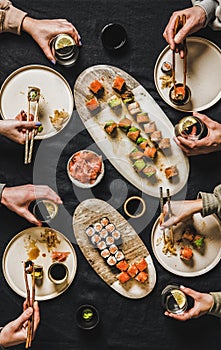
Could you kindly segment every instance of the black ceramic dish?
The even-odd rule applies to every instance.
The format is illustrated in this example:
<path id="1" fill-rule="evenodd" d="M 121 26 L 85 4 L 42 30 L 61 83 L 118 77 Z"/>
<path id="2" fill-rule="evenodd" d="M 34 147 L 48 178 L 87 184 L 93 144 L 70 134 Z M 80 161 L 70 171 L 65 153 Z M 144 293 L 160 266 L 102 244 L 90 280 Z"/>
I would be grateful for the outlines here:
<path id="1" fill-rule="evenodd" d="M 123 26 L 117 23 L 112 23 L 108 24 L 102 29 L 101 34 L 101 38 L 103 46 L 107 49 L 112 50 L 116 50 L 120 48 L 125 44 L 127 39 L 127 35 L 126 31 Z"/>
<path id="2" fill-rule="evenodd" d="M 86 304 L 85 305 L 81 305 L 77 310 L 76 315 L 76 322 L 79 328 L 86 330 L 91 330 L 96 327 L 99 322 L 99 314 L 97 310 L 94 306 Z"/>
<path id="3" fill-rule="evenodd" d="M 181 106 L 186 104 L 190 101 L 191 93 L 189 88 L 188 87 L 187 85 L 185 88 L 185 95 L 183 99 L 176 99 L 172 98 L 172 94 L 174 90 L 174 86 L 170 89 L 169 93 L 169 97 L 172 103 L 176 105 Z M 178 83 L 177 82 L 176 87 L 180 87 L 184 85 L 182 83 Z"/>

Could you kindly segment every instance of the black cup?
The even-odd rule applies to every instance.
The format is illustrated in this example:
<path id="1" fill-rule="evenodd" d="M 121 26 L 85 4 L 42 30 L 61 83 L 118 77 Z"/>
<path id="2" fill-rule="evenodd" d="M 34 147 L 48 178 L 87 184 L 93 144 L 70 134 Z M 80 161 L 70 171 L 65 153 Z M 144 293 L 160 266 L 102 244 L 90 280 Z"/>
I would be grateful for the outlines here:
<path id="1" fill-rule="evenodd" d="M 99 314 L 97 310 L 94 306 L 87 304 L 83 305 L 82 305 L 77 309 L 76 316 L 76 322 L 79 328 L 86 330 L 91 330 L 95 328 L 99 322 Z"/>
<path id="2" fill-rule="evenodd" d="M 102 29 L 101 34 L 101 38 L 103 46 L 107 49 L 112 50 L 116 50 L 120 48 L 125 44 L 127 39 L 127 35 L 126 31 L 123 26 L 117 23 L 112 23 L 108 24 Z"/>

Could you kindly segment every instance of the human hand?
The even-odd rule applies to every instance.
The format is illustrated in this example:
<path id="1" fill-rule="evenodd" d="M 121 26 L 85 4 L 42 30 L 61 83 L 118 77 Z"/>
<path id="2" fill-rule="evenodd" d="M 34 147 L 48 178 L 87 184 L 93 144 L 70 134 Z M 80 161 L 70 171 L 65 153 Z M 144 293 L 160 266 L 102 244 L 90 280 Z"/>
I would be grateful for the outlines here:
<path id="1" fill-rule="evenodd" d="M 29 130 L 36 129 L 37 132 L 37 128 L 42 124 L 39 122 L 29 121 L 31 122 L 17 120 L 13 119 L 9 119 L 5 120 L 1 120 L 0 123 L 0 134 L 1 134 L 10 139 L 20 144 L 24 144 L 25 142 L 25 134 L 27 128 Z M 30 136 L 31 138 L 31 134 L 30 132 Z"/>
<path id="2" fill-rule="evenodd" d="M 206 135 L 203 139 L 197 140 L 190 140 L 186 139 L 181 136 L 175 137 L 174 139 L 177 144 L 183 151 L 187 156 L 192 156 L 211 153 L 217 151 L 221 151 L 221 124 L 211 119 L 205 115 L 197 113 L 198 112 L 193 112 L 193 116 L 195 116 L 201 120 L 206 126 L 208 130 L 207 137 Z"/>
<path id="3" fill-rule="evenodd" d="M 13 187 L 4 187 L 2 194 L 1 203 L 9 209 L 14 212 L 23 217 L 30 222 L 40 227 L 42 224 L 29 210 L 29 206 L 31 202 L 37 199 L 42 199 L 42 198 L 50 200 L 58 204 L 62 204 L 60 197 L 49 187 L 45 185 L 33 185 L 29 184 L 25 185 Z"/>
<path id="4" fill-rule="evenodd" d="M 5 326 L 3 328 L 0 334 L 0 345 L 4 347 L 4 348 L 9 347 L 20 344 L 25 342 L 27 337 L 27 329 L 28 319 L 32 316 L 30 315 L 34 314 L 34 319 L 33 338 L 35 334 L 40 321 L 40 314 L 38 305 L 37 301 L 35 301 L 32 309 L 32 307 L 27 308 L 27 304 L 26 301 L 23 305 L 24 312 L 16 319 L 12 321 Z"/>
<path id="5" fill-rule="evenodd" d="M 174 314 L 167 311 L 166 310 L 165 315 L 170 317 L 181 321 L 185 321 L 193 318 L 197 318 L 208 313 L 213 304 L 213 296 L 207 293 L 201 293 L 186 287 L 182 286 L 179 288 L 187 295 L 191 296 L 194 300 L 194 306 L 190 310 L 186 311 L 182 314 Z"/>
<path id="6" fill-rule="evenodd" d="M 192 217 L 193 214 L 202 210 L 202 199 L 198 199 L 194 200 L 176 201 L 174 201 L 170 202 L 172 214 L 171 218 L 168 218 L 168 203 L 164 204 L 163 210 L 164 222 L 160 222 L 160 226 L 163 228 L 166 228 L 170 226 L 175 225 L 179 223 L 187 220 Z"/>
<path id="7" fill-rule="evenodd" d="M 206 13 L 203 8 L 199 6 L 195 6 L 193 7 L 174 12 L 171 16 L 169 21 L 164 31 L 163 36 L 170 46 L 171 50 L 175 49 L 176 45 L 181 44 L 182 42 L 186 37 L 188 35 L 198 31 L 199 30 L 204 26 L 206 19 Z M 177 16 L 181 16 L 181 18 L 184 13 L 186 16 L 186 23 L 178 32 L 174 38 L 174 28 Z M 181 49 L 180 54 L 180 55 L 182 59 L 184 54 L 182 50 Z"/>
<path id="8" fill-rule="evenodd" d="M 29 17 L 25 17 L 22 26 L 22 30 L 25 31 L 33 37 L 33 38 L 41 48 L 48 59 L 54 64 L 56 63 L 55 57 L 54 57 L 50 47 L 50 43 L 53 38 L 59 34 L 63 33 L 68 34 L 73 38 L 78 46 L 81 46 L 80 36 L 79 36 L 78 32 L 74 26 L 69 22 L 65 19 L 41 20 L 34 19 Z"/>

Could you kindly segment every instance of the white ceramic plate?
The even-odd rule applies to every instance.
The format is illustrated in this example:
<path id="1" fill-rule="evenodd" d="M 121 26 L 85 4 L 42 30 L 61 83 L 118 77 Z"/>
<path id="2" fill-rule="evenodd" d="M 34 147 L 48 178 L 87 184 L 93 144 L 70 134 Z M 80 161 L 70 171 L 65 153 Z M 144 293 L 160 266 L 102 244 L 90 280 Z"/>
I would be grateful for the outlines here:
<path id="1" fill-rule="evenodd" d="M 18 69 L 9 75 L 4 82 L 0 91 L 0 111 L 3 119 L 7 119 L 14 118 L 21 110 L 28 111 L 28 104 L 27 95 L 29 86 L 35 86 L 41 89 L 38 112 L 39 121 L 42 121 L 43 131 L 35 136 L 36 139 L 44 139 L 52 136 L 58 133 L 51 123 L 49 116 L 54 116 L 54 110 L 63 110 L 68 113 L 69 117 L 63 124 L 59 131 L 63 129 L 70 119 L 74 108 L 74 101 L 72 92 L 68 83 L 62 75 L 49 67 L 40 65 L 29 65 Z M 35 104 L 32 104 L 31 110 L 32 114 L 34 112 Z"/>
<path id="2" fill-rule="evenodd" d="M 185 277 L 192 277 L 201 275 L 206 273 L 216 266 L 219 262 L 221 257 L 221 225 L 219 219 L 215 215 L 211 215 L 204 218 L 199 214 L 195 214 L 193 217 L 193 224 L 197 232 L 205 237 L 205 248 L 202 253 L 193 248 L 193 258 L 188 262 L 184 262 L 179 256 L 180 245 L 176 243 L 181 237 L 184 228 L 187 224 L 181 223 L 174 227 L 174 236 L 175 246 L 177 249 L 177 256 L 173 255 L 169 256 L 164 254 L 162 251 L 163 246 L 162 231 L 159 227 L 159 217 L 156 221 L 152 229 L 151 240 L 152 248 L 155 256 L 161 265 L 167 270 L 177 275 Z"/>
<path id="3" fill-rule="evenodd" d="M 31 261 L 38 265 L 43 266 L 43 281 L 42 285 L 36 285 L 36 300 L 47 300 L 58 296 L 66 290 L 70 285 L 75 277 L 77 266 L 77 259 L 75 251 L 70 241 L 61 233 L 55 230 L 50 229 L 57 233 L 57 236 L 61 242 L 57 246 L 53 251 L 70 252 L 64 264 L 67 265 L 69 273 L 67 281 L 65 283 L 58 285 L 53 284 L 49 279 L 47 274 L 48 268 L 52 264 L 51 254 L 47 249 L 46 243 L 40 243 L 38 240 L 41 236 L 41 233 L 44 233 L 46 228 L 36 227 L 31 227 L 17 234 L 8 244 L 5 250 L 2 261 L 2 266 L 4 277 L 9 285 L 16 293 L 25 298 L 26 297 L 26 293 L 23 270 L 23 262 L 29 259 L 24 244 L 25 244 L 24 239 L 26 239 L 30 236 L 32 240 L 37 240 L 37 246 L 40 250 L 40 254 L 37 259 Z"/>
<path id="4" fill-rule="evenodd" d="M 160 77 L 165 75 L 161 70 L 162 63 L 167 61 L 172 63 L 172 52 L 168 46 L 161 52 L 155 64 L 154 75 L 155 84 L 159 94 L 166 103 L 172 107 L 183 112 L 200 111 L 204 110 L 212 106 L 220 100 L 221 96 L 221 52 L 220 48 L 210 41 L 206 39 L 198 37 L 188 37 L 187 42 L 188 55 L 187 58 L 187 85 L 191 91 L 191 99 L 188 104 L 181 106 L 177 106 L 172 103 L 169 98 L 169 94 L 170 88 L 166 88 L 162 89 Z M 183 83 L 183 61 L 176 53 L 176 79 L 177 83 Z"/>
<path id="5" fill-rule="evenodd" d="M 148 92 L 132 77 L 128 74 L 120 69 L 112 66 L 98 65 L 89 68 L 82 72 L 75 83 L 74 90 L 76 108 L 85 126 L 90 134 L 107 158 L 119 172 L 123 176 L 131 183 L 143 192 L 149 195 L 159 197 L 159 185 L 170 189 L 171 196 L 178 192 L 183 188 L 187 181 L 189 173 L 189 163 L 187 158 L 173 140 L 174 134 L 174 128 L 172 124 L 165 114 Z M 155 121 L 158 130 L 161 130 L 163 137 L 169 137 L 171 144 L 171 153 L 167 155 L 159 151 L 156 161 L 154 160 L 153 165 L 157 170 L 155 182 L 148 181 L 148 179 L 142 177 L 135 171 L 129 158 L 129 154 L 136 146 L 135 142 L 130 140 L 123 131 L 117 130 L 117 135 L 114 139 L 105 132 L 104 126 L 107 121 L 114 120 L 117 124 L 122 118 L 126 117 L 132 120 L 132 125 L 140 129 L 141 128 L 132 117 L 125 106 L 123 106 L 121 114 L 117 117 L 107 104 L 107 99 L 115 93 L 112 88 L 112 84 L 113 80 L 116 75 L 122 76 L 125 80 L 128 87 L 133 93 L 137 102 L 139 102 L 142 111 L 148 112 L 151 121 Z M 96 79 L 102 81 L 105 89 L 105 96 L 100 100 L 101 106 L 101 110 L 94 118 L 87 109 L 85 103 L 90 93 L 88 87 L 91 82 Z M 176 164 L 179 175 L 171 181 L 167 179 L 164 173 L 165 168 Z M 144 137 L 148 135 L 146 135 L 143 130 L 140 135 Z"/>
<path id="6" fill-rule="evenodd" d="M 67 171 L 69 178 L 72 182 L 72 183 L 78 187 L 88 189 L 86 188 L 91 188 L 97 185 L 102 179 L 104 175 L 104 164 L 102 160 L 101 171 L 97 178 L 95 182 L 90 184 L 86 183 L 83 183 L 79 181 L 73 177 L 71 175 L 69 170 L 69 166 L 70 162 L 76 153 L 81 152 L 79 151 L 75 153 L 69 158 L 67 165 Z M 94 155 L 99 156 L 98 154 L 90 150 L 80 150 L 83 151 L 90 152 L 96 154 Z"/>

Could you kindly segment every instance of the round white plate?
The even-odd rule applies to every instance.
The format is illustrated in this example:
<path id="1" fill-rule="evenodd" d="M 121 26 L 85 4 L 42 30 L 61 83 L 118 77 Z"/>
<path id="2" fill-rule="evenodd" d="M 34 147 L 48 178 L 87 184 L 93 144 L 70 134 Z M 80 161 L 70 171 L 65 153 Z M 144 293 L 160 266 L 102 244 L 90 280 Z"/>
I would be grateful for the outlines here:
<path id="1" fill-rule="evenodd" d="M 4 277 L 11 288 L 19 295 L 26 298 L 26 291 L 24 279 L 23 264 L 24 261 L 28 260 L 28 256 L 25 248 L 25 244 L 24 240 L 30 236 L 32 240 L 37 240 L 36 246 L 40 249 L 40 256 L 32 262 L 43 267 L 43 280 L 42 285 L 36 284 L 35 292 L 36 294 L 36 300 L 41 301 L 51 299 L 58 296 L 66 290 L 70 285 L 75 277 L 77 266 L 77 259 L 75 251 L 70 241 L 61 233 L 53 229 L 49 229 L 57 233 L 57 236 L 61 242 L 57 246 L 53 251 L 70 252 L 67 258 L 64 262 L 68 268 L 69 272 L 68 278 L 65 283 L 58 285 L 53 284 L 49 279 L 47 274 L 48 268 L 52 264 L 51 254 L 47 249 L 46 243 L 40 243 L 38 240 L 47 228 L 41 227 L 31 227 L 17 234 L 8 244 L 5 250 L 2 261 L 2 266 Z M 31 278 L 29 281 L 31 287 Z"/>
<path id="2" fill-rule="evenodd" d="M 104 175 L 104 164 L 102 160 L 101 172 L 98 176 L 95 182 L 91 184 L 85 183 L 83 183 L 77 180 L 73 177 L 71 175 L 69 170 L 69 166 L 70 162 L 75 154 L 79 152 L 81 151 L 79 151 L 75 153 L 69 158 L 67 165 L 67 171 L 69 178 L 72 182 L 75 185 L 80 188 L 84 188 L 86 189 L 91 188 L 97 185 L 102 179 Z M 99 156 L 98 154 L 90 150 L 82 150 L 85 151 L 90 152 L 95 154 L 95 155 Z"/>
<path id="3" fill-rule="evenodd" d="M 170 88 L 166 88 L 162 89 L 160 77 L 166 75 L 161 71 L 161 67 L 164 61 L 168 61 L 172 63 L 172 52 L 168 45 L 160 54 L 155 64 L 154 75 L 155 84 L 159 94 L 166 103 L 175 109 L 186 112 L 197 111 L 201 111 L 206 109 L 218 102 L 221 97 L 221 52 L 220 48 L 210 41 L 206 39 L 198 37 L 189 37 L 187 40 L 187 48 L 188 52 L 187 57 L 187 85 L 191 91 L 191 99 L 189 103 L 183 106 L 177 106 L 172 103 L 169 98 L 169 94 Z M 183 61 L 176 53 L 176 76 L 175 76 L 177 83 L 183 83 Z"/>
<path id="4" fill-rule="evenodd" d="M 193 249 L 193 258 L 188 262 L 184 262 L 179 256 L 180 245 L 176 243 L 181 237 L 184 227 L 188 224 L 181 223 L 173 227 L 175 246 L 177 249 L 177 256 L 173 255 L 169 256 L 164 254 L 162 251 L 163 246 L 162 231 L 159 227 L 159 217 L 156 221 L 152 229 L 151 240 L 152 248 L 155 256 L 160 264 L 167 270 L 177 275 L 185 277 L 192 277 L 201 275 L 206 273 L 216 266 L 219 262 L 221 257 L 221 227 L 219 219 L 214 215 L 210 215 L 204 218 L 199 214 L 195 214 L 193 217 L 193 223 L 197 232 L 205 237 L 205 250 L 201 253 L 195 249 Z"/>
<path id="5" fill-rule="evenodd" d="M 0 92 L 0 111 L 3 119 L 14 119 L 15 117 L 21 110 L 28 111 L 28 102 L 27 95 L 29 86 L 32 86 L 40 88 L 40 96 L 38 112 L 38 118 L 41 123 L 42 121 L 43 131 L 35 136 L 36 139 L 44 139 L 52 136 L 58 133 L 62 129 L 64 128 L 70 119 L 74 108 L 74 101 L 72 91 L 68 83 L 62 75 L 49 67 L 40 65 L 27 65 L 13 72 L 7 77 L 2 86 Z M 49 116 L 54 116 L 54 110 L 63 110 L 68 113 L 69 117 L 64 123 L 59 131 L 56 130 L 51 123 Z M 35 105 L 33 102 L 31 108 L 31 113 L 34 112 Z"/>

